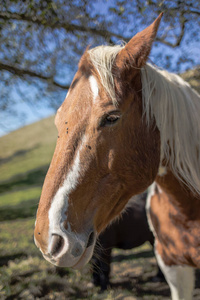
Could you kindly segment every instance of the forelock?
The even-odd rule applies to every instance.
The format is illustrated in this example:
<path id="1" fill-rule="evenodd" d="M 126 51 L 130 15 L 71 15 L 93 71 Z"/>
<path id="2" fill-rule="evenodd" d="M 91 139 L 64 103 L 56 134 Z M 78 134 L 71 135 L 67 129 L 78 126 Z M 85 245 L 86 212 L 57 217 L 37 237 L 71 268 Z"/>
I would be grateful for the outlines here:
<path id="1" fill-rule="evenodd" d="M 98 73 L 100 77 L 101 81 L 102 84 L 108 94 L 113 102 L 113 104 L 116 104 L 116 100 L 114 84 L 114 79 L 112 71 L 114 62 L 116 57 L 119 52 L 123 47 L 124 46 L 117 45 L 115 46 L 99 46 L 88 51 L 91 61 L 91 62 Z"/>

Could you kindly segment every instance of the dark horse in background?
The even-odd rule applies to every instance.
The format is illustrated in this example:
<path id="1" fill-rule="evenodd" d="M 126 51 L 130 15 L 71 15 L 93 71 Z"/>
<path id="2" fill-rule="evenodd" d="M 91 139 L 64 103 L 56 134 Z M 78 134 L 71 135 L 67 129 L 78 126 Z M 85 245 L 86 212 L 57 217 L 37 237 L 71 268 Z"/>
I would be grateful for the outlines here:
<path id="1" fill-rule="evenodd" d="M 106 290 L 110 283 L 109 280 L 111 257 L 112 249 L 117 248 L 125 250 L 134 248 L 140 246 L 146 242 L 149 242 L 153 247 L 154 243 L 154 238 L 153 234 L 150 230 L 147 220 L 146 211 L 146 204 L 147 192 L 144 193 L 131 198 L 125 208 L 120 217 L 115 220 L 99 235 L 97 244 L 94 251 L 94 255 L 92 259 L 92 272 L 93 282 L 96 286 L 100 286 L 102 290 Z M 159 280 L 164 280 L 163 275 L 159 268 L 157 274 L 154 279 Z"/>
<path id="2" fill-rule="evenodd" d="M 57 112 L 55 122 L 58 129 L 58 138 L 53 158 L 44 183 L 37 213 L 34 236 L 36 244 L 48 261 L 58 266 L 69 267 L 77 269 L 82 267 L 91 259 L 98 235 L 123 209 L 132 196 L 142 193 L 151 185 L 151 191 L 148 197 L 148 218 L 155 236 L 155 255 L 169 285 L 173 300 L 191 300 L 194 286 L 194 268 L 200 266 L 200 96 L 183 80 L 179 76 L 160 69 L 148 63 L 147 60 L 161 20 L 162 13 L 151 25 L 133 37 L 125 46 L 101 46 L 86 50 L 80 61 L 78 69 L 65 100 Z"/>

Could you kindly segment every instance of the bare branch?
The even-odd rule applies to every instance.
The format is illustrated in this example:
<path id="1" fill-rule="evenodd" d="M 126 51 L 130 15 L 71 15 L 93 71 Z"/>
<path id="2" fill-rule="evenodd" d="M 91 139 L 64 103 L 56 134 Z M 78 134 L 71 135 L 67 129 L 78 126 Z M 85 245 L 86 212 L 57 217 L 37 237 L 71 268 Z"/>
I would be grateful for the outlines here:
<path id="1" fill-rule="evenodd" d="M 181 23 L 181 31 L 179 36 L 177 36 L 177 38 L 175 42 L 176 43 L 172 43 L 166 40 L 165 39 L 166 35 L 164 38 L 162 36 L 161 38 L 157 37 L 156 40 L 164 44 L 173 48 L 175 48 L 179 46 L 184 36 L 185 32 L 185 26 L 186 20 L 183 20 Z"/>
<path id="2" fill-rule="evenodd" d="M 31 77 L 33 77 L 44 80 L 49 81 L 49 82 L 57 87 L 64 89 L 69 89 L 69 85 L 62 85 L 55 81 L 53 77 L 54 76 L 47 76 L 40 74 L 37 73 L 29 70 L 19 68 L 15 66 L 6 64 L 0 62 L 0 70 L 4 70 L 9 72 L 15 75 L 22 77 L 25 75 L 27 75 Z"/>
<path id="3" fill-rule="evenodd" d="M 121 35 L 115 33 L 105 29 L 99 29 L 86 26 L 73 24 L 65 22 L 61 20 L 57 21 L 52 19 L 52 21 L 40 17 L 34 16 L 29 16 L 25 14 L 19 14 L 8 12 L 0 12 L 0 18 L 6 20 L 12 20 L 25 21 L 33 23 L 42 26 L 49 27 L 53 29 L 58 29 L 63 28 L 68 32 L 80 31 L 81 32 L 87 32 L 104 37 L 110 38 L 111 40 L 111 37 L 115 37 L 121 40 L 125 38 Z"/>

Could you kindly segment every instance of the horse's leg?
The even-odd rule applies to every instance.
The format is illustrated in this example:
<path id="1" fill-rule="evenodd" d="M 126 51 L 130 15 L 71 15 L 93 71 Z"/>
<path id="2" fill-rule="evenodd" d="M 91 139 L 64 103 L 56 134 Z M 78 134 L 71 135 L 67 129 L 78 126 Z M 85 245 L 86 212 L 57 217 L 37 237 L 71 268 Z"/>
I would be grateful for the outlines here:
<path id="1" fill-rule="evenodd" d="M 158 264 L 163 272 L 167 282 L 168 282 L 170 288 L 172 299 L 173 300 L 192 300 L 193 291 L 194 287 L 194 268 L 187 266 L 177 266 L 179 265 L 170 266 L 166 265 L 161 257 L 155 249 L 155 252 Z"/>
<path id="2" fill-rule="evenodd" d="M 111 248 L 106 249 L 105 250 L 103 246 L 99 247 L 96 247 L 95 251 L 96 255 L 92 258 L 92 274 L 93 282 L 95 286 L 100 286 L 102 291 L 107 289 L 109 285 L 110 264 L 111 262 Z"/>
<path id="3" fill-rule="evenodd" d="M 112 249 L 110 248 L 106 249 L 104 249 L 104 250 L 101 257 L 101 267 L 100 280 L 101 290 L 103 291 L 107 289 L 110 283 L 109 278 L 110 273 L 111 253 Z"/>

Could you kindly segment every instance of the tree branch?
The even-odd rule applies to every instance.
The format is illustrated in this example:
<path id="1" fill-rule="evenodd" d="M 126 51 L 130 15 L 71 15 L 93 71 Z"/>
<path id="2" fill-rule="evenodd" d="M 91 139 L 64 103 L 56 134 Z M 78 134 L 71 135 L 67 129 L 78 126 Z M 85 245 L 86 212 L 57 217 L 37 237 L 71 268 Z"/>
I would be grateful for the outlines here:
<path id="1" fill-rule="evenodd" d="M 68 32 L 72 32 L 76 31 L 87 32 L 104 37 L 107 37 L 111 39 L 111 37 L 115 37 L 119 39 L 124 40 L 124 38 L 122 35 L 118 34 L 115 33 L 105 29 L 100 29 L 79 25 L 74 24 L 55 20 L 54 22 L 53 18 L 51 22 L 48 18 L 48 21 L 47 19 L 35 16 L 29 16 L 25 14 L 19 14 L 8 12 L 0 12 L 0 18 L 6 20 L 10 20 L 25 21 L 33 23 L 39 25 L 49 27 L 53 29 L 58 29 L 63 28 Z"/>
<path id="2" fill-rule="evenodd" d="M 25 75 L 27 75 L 31 77 L 33 77 L 44 80 L 49 81 L 49 82 L 57 87 L 64 89 L 69 89 L 69 85 L 62 85 L 55 81 L 53 77 L 54 76 L 47 76 L 40 74 L 37 73 L 29 70 L 19 68 L 15 66 L 13 66 L 6 64 L 0 62 L 0 70 L 4 70 L 9 72 L 15 75 L 22 77 Z"/>
<path id="3" fill-rule="evenodd" d="M 47 19 L 35 16 L 29 16 L 25 14 L 19 14 L 8 12 L 0 12 L 0 18 L 6 20 L 10 20 L 25 21 L 33 23 L 41 26 L 45 26 L 54 29 L 58 29 L 63 28 L 68 32 L 80 31 L 81 32 L 88 32 L 102 37 L 106 37 L 108 38 L 110 43 L 113 44 L 112 37 L 118 38 L 120 40 L 124 40 L 125 42 L 129 41 L 131 37 L 125 38 L 121 35 L 110 31 L 105 29 L 99 29 L 86 26 L 73 24 L 65 22 L 60 21 L 62 20 L 57 21 L 52 19 L 52 21 L 48 20 Z M 177 39 L 175 43 L 172 43 L 166 40 L 162 36 L 161 38 L 157 37 L 156 41 L 160 42 L 170 47 L 174 48 L 180 45 L 181 42 L 185 32 L 185 22 L 181 22 L 181 32 Z M 197 11 L 190 11 L 193 13 L 199 14 L 199 12 Z"/>
<path id="4" fill-rule="evenodd" d="M 179 46 L 182 40 L 185 33 L 185 26 L 186 20 L 185 20 L 181 22 L 181 32 L 179 36 L 177 36 L 177 38 L 175 42 L 176 43 L 172 43 L 166 40 L 161 37 L 162 38 L 157 37 L 156 40 L 164 44 L 173 48 L 175 48 Z"/>

